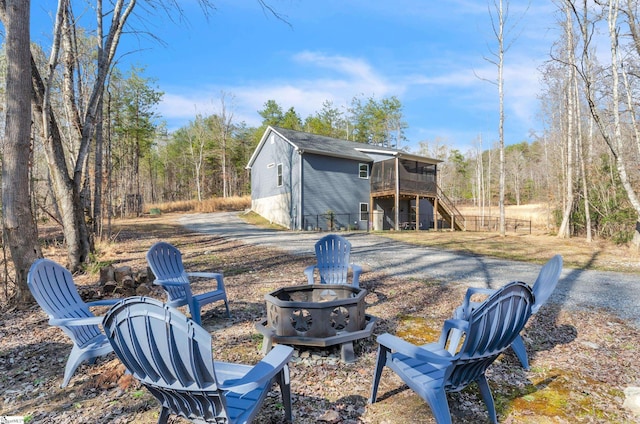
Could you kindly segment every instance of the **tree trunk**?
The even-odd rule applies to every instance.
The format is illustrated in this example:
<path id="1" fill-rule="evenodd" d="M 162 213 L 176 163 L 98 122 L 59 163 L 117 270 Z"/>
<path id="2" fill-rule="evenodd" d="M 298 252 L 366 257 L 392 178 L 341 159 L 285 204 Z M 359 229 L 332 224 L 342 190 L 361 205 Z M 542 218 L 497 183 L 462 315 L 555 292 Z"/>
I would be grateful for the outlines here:
<path id="1" fill-rule="evenodd" d="M 592 228 L 589 195 L 589 186 L 587 180 L 587 170 L 585 158 L 586 153 L 584 147 L 581 127 L 580 123 L 577 126 L 577 153 L 580 164 L 580 169 L 581 179 L 585 216 L 585 223 L 586 241 L 590 243 L 592 242 Z M 575 97 L 576 105 L 579 104 L 578 91 L 578 85 L 577 78 L 574 78 L 575 90 Z M 580 108 L 577 106 L 576 111 L 578 115 L 576 121 L 579 123 L 582 121 Z M 588 137 L 592 137 L 590 133 Z"/>
<path id="2" fill-rule="evenodd" d="M 80 195 L 80 186 L 75 184 L 73 180 L 68 176 L 61 135 L 54 115 L 48 104 L 45 87 L 35 63 L 32 58 L 31 63 L 33 89 L 32 93 L 34 97 L 33 107 L 37 115 L 42 117 L 44 130 L 44 144 L 49 170 L 58 208 L 60 212 L 65 240 L 67 246 L 68 268 L 73 271 L 78 270 L 83 262 L 88 258 L 90 247 L 86 225 Z"/>
<path id="3" fill-rule="evenodd" d="M 102 114 L 100 114 L 96 127 L 96 131 L 95 138 L 96 142 L 95 151 L 94 178 L 93 229 L 93 231 L 101 240 L 103 236 L 102 211 L 102 205 L 103 199 L 102 195 L 103 185 L 103 123 Z M 99 104 L 99 109 L 102 110 L 103 104 L 103 98 L 101 98 Z"/>
<path id="4" fill-rule="evenodd" d="M 135 1 L 116 0 L 112 5 L 110 20 L 105 20 L 102 11 L 102 1 L 96 1 L 97 31 L 97 71 L 93 85 L 83 113 L 79 111 L 73 91 L 73 83 L 74 73 L 69 70 L 75 66 L 76 59 L 67 51 L 63 52 L 63 101 L 71 119 L 70 126 L 75 132 L 79 142 L 76 158 L 66 158 L 59 127 L 50 104 L 50 90 L 57 64 L 61 46 L 70 46 L 74 44 L 70 38 L 76 33 L 68 30 L 74 21 L 71 16 L 71 6 L 68 0 L 59 0 L 49 62 L 47 66 L 48 74 L 42 79 L 33 59 L 31 63 L 32 68 L 34 105 L 43 122 L 45 151 L 57 204 L 62 217 L 63 232 L 67 246 L 68 260 L 67 266 L 72 272 L 79 270 L 82 264 L 88 260 L 91 247 L 81 195 L 81 191 L 87 166 L 91 142 L 102 96 L 105 82 L 115 55 L 124 24 L 135 6 Z M 108 21 L 111 25 L 104 34 L 102 25 Z M 69 169 L 69 164 L 73 164 L 73 169 Z"/>
<path id="5" fill-rule="evenodd" d="M 619 94 L 619 68 L 620 64 L 618 52 L 618 33 L 617 28 L 618 0 L 610 0 L 609 5 L 609 13 L 608 17 L 610 41 L 612 69 L 612 97 L 614 121 L 614 129 L 613 140 L 606 140 L 616 160 L 616 167 L 622 184 L 627 194 L 629 200 L 638 215 L 634 236 L 632 240 L 636 247 L 640 247 L 640 201 L 635 190 L 630 181 L 625 163 L 622 156 L 624 144 L 620 125 Z"/>
<path id="6" fill-rule="evenodd" d="M 499 104 L 499 229 L 500 235 L 504 237 L 506 235 L 505 220 L 505 172 L 504 133 L 504 80 L 503 76 L 504 60 L 504 24 L 505 20 L 503 12 L 503 1 L 499 0 L 499 30 L 497 34 L 499 47 L 498 60 L 498 82 Z"/>
<path id="7" fill-rule="evenodd" d="M 4 234 L 5 240 L 9 247 L 15 270 L 16 284 L 16 294 L 10 302 L 15 305 L 30 304 L 33 300 L 27 284 L 27 274 L 32 263 L 42 255 L 38 241 L 37 227 L 32 214 L 29 178 L 30 164 L 31 94 L 31 85 L 29 79 L 24 77 L 30 71 L 30 35 L 29 30 L 30 0 L 9 0 L 2 5 L 7 7 L 0 12 L 5 29 L 5 40 L 7 63 L 6 86 L 6 112 L 5 143 L 2 165 L 2 201 Z"/>
<path id="8" fill-rule="evenodd" d="M 573 160 L 574 154 L 574 114 L 576 106 L 575 104 L 574 87 L 575 71 L 573 57 L 574 44 L 573 41 L 573 25 L 569 6 L 565 4 L 565 30 L 567 57 L 567 62 L 571 65 L 567 68 L 566 99 L 567 110 L 566 123 L 566 143 L 567 161 L 565 173 L 566 202 L 564 206 L 563 217 L 558 233 L 558 237 L 563 238 L 569 238 L 571 235 L 570 229 L 571 215 L 574 205 L 574 180 L 573 172 L 574 164 Z"/>

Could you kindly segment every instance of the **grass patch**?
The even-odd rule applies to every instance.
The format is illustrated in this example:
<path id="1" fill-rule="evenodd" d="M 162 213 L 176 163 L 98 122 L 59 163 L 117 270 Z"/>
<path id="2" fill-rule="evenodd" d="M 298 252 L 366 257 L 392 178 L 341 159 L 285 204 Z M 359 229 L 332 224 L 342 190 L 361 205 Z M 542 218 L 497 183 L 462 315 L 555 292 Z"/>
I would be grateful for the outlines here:
<path id="1" fill-rule="evenodd" d="M 287 230 L 287 228 L 269 221 L 260 215 L 252 211 L 241 214 L 240 213 L 240 217 L 250 224 L 263 228 L 283 230 Z"/>
<path id="2" fill-rule="evenodd" d="M 490 233 L 451 231 L 387 231 L 374 233 L 377 235 L 399 241 L 440 250 L 446 250 L 481 256 L 543 264 L 555 254 L 563 255 L 563 264 L 564 268 L 626 272 L 638 272 L 638 264 L 639 252 L 628 246 L 617 246 L 608 241 L 602 240 L 586 243 L 583 238 L 560 239 L 556 237 L 547 235 L 528 234 L 510 235 L 503 237 L 498 234 Z"/>
<path id="3" fill-rule="evenodd" d="M 164 213 L 185 212 L 205 213 L 223 211 L 232 211 L 245 210 L 251 208 L 251 200 L 250 196 L 235 196 L 224 198 L 215 197 L 200 201 L 194 200 L 159 203 L 146 205 L 145 210 L 153 216 L 155 211 Z"/>
<path id="4" fill-rule="evenodd" d="M 442 322 L 434 319 L 430 320 L 426 318 L 418 316 L 410 316 L 406 315 L 400 317 L 398 321 L 398 326 L 395 335 L 407 341 L 416 345 L 421 345 L 437 341 L 440 335 L 442 326 Z"/>

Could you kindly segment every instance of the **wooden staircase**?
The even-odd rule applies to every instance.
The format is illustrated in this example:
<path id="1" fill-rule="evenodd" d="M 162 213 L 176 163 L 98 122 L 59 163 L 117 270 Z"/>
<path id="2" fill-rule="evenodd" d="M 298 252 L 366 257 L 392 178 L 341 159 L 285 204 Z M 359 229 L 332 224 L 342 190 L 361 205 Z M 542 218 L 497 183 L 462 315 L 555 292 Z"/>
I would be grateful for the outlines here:
<path id="1" fill-rule="evenodd" d="M 455 230 L 464 231 L 466 230 L 466 221 L 463 215 L 459 212 L 455 206 L 439 187 L 440 186 L 436 186 L 437 192 L 437 197 L 429 199 L 433 206 L 445 221 L 449 223 L 450 227 Z"/>

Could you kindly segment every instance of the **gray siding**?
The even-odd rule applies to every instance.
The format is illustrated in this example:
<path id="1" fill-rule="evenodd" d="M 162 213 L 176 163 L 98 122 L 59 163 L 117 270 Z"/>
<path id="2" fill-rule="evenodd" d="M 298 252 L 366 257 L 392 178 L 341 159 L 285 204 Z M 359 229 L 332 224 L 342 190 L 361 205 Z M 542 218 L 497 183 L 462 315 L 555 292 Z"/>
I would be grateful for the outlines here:
<path id="1" fill-rule="evenodd" d="M 275 142 L 271 144 L 271 137 L 264 143 L 251 168 L 251 194 L 253 199 L 258 199 L 282 194 L 291 190 L 292 158 L 297 155 L 292 145 L 272 133 Z M 283 186 L 277 187 L 277 164 L 283 163 Z"/>
<path id="2" fill-rule="evenodd" d="M 359 219 L 360 203 L 369 203 L 370 187 L 370 179 L 359 178 L 359 163 L 365 163 L 355 160 L 323 156 L 312 154 L 305 154 L 303 158 L 303 211 L 305 228 L 309 225 L 316 226 L 313 216 L 324 214 L 329 210 L 337 214 L 338 226 L 350 227 Z M 317 226 L 324 228 L 327 222 L 319 222 Z"/>
<path id="3" fill-rule="evenodd" d="M 251 193 L 252 201 L 258 201 L 262 199 L 280 199 L 273 203 L 271 216 L 287 216 L 289 222 L 284 222 L 284 219 L 278 219 L 279 223 L 294 229 L 298 220 L 299 188 L 300 184 L 299 173 L 300 156 L 291 144 L 282 139 L 276 134 L 272 133 L 266 141 L 256 156 L 251 168 Z M 278 164 L 282 164 L 282 185 L 278 187 Z"/>

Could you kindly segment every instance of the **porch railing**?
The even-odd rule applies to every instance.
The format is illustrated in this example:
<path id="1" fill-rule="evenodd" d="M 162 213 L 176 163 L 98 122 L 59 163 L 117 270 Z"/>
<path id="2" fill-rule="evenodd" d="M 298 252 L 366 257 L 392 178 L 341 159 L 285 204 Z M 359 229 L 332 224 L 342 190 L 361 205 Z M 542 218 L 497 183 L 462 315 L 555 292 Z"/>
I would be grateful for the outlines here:
<path id="1" fill-rule="evenodd" d="M 316 231 L 320 230 L 324 231 L 355 230 L 368 230 L 369 222 L 369 213 L 337 213 L 333 212 L 329 213 L 304 215 L 302 229 L 309 231 Z"/>

